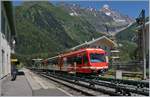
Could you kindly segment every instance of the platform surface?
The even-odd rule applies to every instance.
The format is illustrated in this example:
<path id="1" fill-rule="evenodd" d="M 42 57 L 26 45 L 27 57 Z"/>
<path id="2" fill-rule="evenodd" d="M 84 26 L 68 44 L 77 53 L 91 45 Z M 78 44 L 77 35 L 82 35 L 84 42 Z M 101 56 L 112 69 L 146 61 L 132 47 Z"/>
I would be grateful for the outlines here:
<path id="1" fill-rule="evenodd" d="M 16 80 L 15 81 L 11 81 L 11 77 L 10 76 L 6 76 L 8 77 L 2 81 L 2 95 L 5 96 L 32 96 L 32 90 L 27 81 L 24 75 L 20 75 L 22 76 L 17 76 Z"/>
<path id="2" fill-rule="evenodd" d="M 11 81 L 11 77 L 9 76 L 6 77 L 2 82 L 2 95 L 5 96 L 73 96 L 66 91 L 57 87 L 52 83 L 51 83 L 48 81 L 42 78 L 36 74 L 27 69 L 23 68 L 23 69 L 19 71 L 20 73 L 17 77 L 15 81 Z"/>

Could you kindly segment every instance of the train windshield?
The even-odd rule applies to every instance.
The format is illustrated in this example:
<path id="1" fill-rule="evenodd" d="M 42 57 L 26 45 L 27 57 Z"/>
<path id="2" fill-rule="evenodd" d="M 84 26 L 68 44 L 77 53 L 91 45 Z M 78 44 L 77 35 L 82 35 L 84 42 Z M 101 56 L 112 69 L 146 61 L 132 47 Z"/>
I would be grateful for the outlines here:
<path id="1" fill-rule="evenodd" d="M 92 53 L 90 55 L 90 62 L 94 63 L 99 62 L 106 62 L 105 54 Z"/>

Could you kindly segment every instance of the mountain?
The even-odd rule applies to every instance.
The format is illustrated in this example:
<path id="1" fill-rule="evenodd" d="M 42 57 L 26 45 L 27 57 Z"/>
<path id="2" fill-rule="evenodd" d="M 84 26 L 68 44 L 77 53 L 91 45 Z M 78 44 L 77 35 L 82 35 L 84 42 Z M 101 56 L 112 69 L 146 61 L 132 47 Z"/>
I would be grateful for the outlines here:
<path id="1" fill-rule="evenodd" d="M 33 1 L 29 2 L 25 2 L 21 5 L 15 7 L 16 22 L 17 38 L 16 52 L 17 54 L 38 56 L 42 54 L 44 56 L 53 56 L 57 54 L 59 52 L 72 47 L 76 45 L 92 39 L 92 38 L 96 38 L 101 36 L 103 34 L 97 33 L 97 32 L 93 26 L 86 20 L 82 18 L 78 17 L 73 17 L 69 15 L 69 13 L 64 10 L 60 7 L 57 7 L 53 5 L 49 2 L 36 2 Z"/>
<path id="2" fill-rule="evenodd" d="M 81 5 L 75 4 L 68 4 L 64 3 L 60 3 L 56 5 L 59 6 L 60 6 L 70 14 L 70 16 L 74 17 L 78 17 L 83 18 L 89 22 L 96 30 L 97 32 L 107 34 L 111 34 L 127 26 L 131 23 L 134 21 L 129 17 L 130 16 L 124 15 L 116 11 L 114 11 L 110 8 L 109 7 L 108 5 L 104 5 L 100 10 L 96 10 L 95 8 L 84 8 L 79 6 Z"/>
<path id="3" fill-rule="evenodd" d="M 133 21 L 128 15 L 124 15 L 119 12 L 116 11 L 111 9 L 109 6 L 109 4 L 108 6 L 107 4 L 103 6 L 100 10 L 100 12 L 102 12 L 109 16 L 113 18 L 114 21 L 121 24 L 122 25 L 127 25 L 133 22 Z"/>
<path id="4" fill-rule="evenodd" d="M 109 10 L 111 14 L 106 14 L 106 10 L 104 13 L 104 9 L 108 9 L 106 5 L 102 8 L 99 10 L 97 10 L 93 8 L 83 8 L 78 5 L 74 4 L 63 4 L 61 3 L 57 5 L 54 5 L 47 1 L 42 2 L 38 2 L 32 1 L 30 2 L 25 2 L 20 5 L 21 6 L 16 6 L 14 7 L 15 11 L 17 36 L 16 53 L 18 55 L 24 60 L 24 59 L 28 58 L 28 59 L 40 57 L 50 57 L 56 55 L 60 52 L 85 42 L 85 41 L 89 41 L 93 39 L 93 38 L 97 38 L 103 35 L 110 34 L 129 25 L 130 21 L 127 24 L 120 22 L 115 21 L 115 19 L 123 19 L 127 21 L 128 21 L 128 18 L 124 18 L 125 16 L 109 8 Z M 133 44 L 128 42 L 121 42 L 125 44 L 128 43 L 131 48 Z M 126 32 L 122 32 L 119 37 L 123 37 L 123 36 Z M 129 54 L 124 58 L 128 58 Z M 117 14 L 112 14 L 115 12 Z M 117 35 L 119 35 L 118 32 Z M 114 16 L 117 15 L 116 17 Z"/>

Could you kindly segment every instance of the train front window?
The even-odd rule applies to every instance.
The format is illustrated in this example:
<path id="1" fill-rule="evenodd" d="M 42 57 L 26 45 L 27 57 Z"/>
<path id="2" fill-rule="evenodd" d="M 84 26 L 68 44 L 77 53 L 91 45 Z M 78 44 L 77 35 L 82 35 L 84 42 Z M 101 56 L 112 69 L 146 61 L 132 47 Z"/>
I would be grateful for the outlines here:
<path id="1" fill-rule="evenodd" d="M 90 62 L 94 63 L 99 62 L 105 62 L 106 61 L 105 56 L 105 54 L 92 53 L 90 55 Z"/>

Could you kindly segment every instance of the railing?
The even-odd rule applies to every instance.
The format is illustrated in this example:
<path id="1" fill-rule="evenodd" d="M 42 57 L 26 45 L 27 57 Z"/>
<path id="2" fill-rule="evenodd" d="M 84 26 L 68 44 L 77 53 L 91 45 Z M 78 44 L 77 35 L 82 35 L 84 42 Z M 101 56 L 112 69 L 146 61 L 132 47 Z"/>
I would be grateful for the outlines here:
<path id="1" fill-rule="evenodd" d="M 110 67 L 109 68 L 113 70 L 121 70 L 122 72 L 122 76 L 129 77 L 133 77 L 142 78 L 143 74 L 142 70 L 143 72 L 143 62 L 141 61 L 142 62 L 137 61 L 133 61 L 131 62 L 117 62 L 110 64 Z M 115 75 L 115 71 L 110 71 L 106 73 L 109 75 Z"/>

